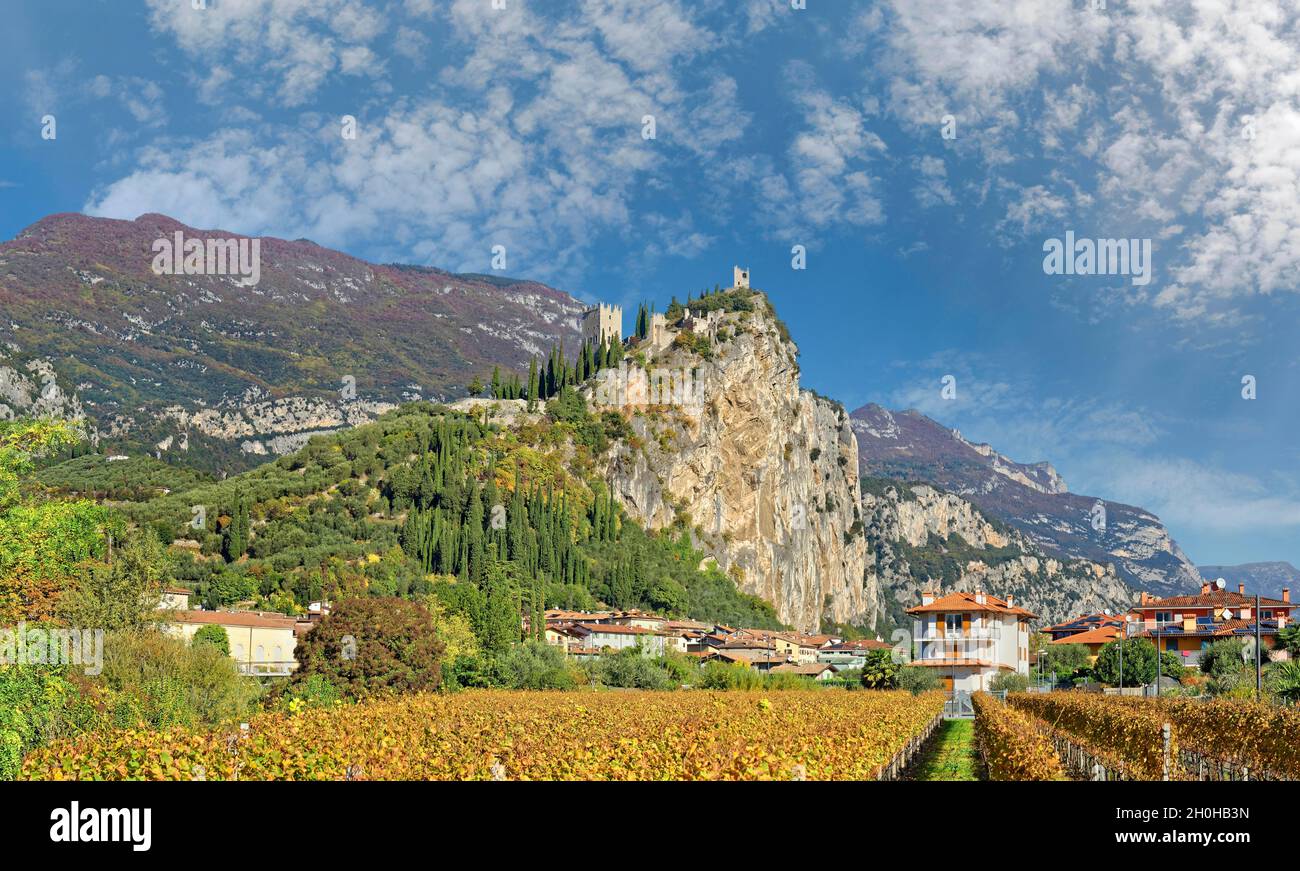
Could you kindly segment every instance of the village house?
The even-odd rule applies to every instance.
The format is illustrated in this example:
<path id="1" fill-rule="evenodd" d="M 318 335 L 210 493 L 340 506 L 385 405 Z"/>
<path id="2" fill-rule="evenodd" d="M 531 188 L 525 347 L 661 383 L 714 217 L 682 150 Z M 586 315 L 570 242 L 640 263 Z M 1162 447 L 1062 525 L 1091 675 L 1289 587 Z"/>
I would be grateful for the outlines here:
<path id="1" fill-rule="evenodd" d="M 1247 595 L 1242 583 L 1235 592 L 1227 589 L 1223 580 L 1204 583 L 1199 594 L 1157 598 L 1143 591 L 1134 612 L 1141 622 L 1141 636 L 1153 641 L 1161 651 L 1176 651 L 1188 667 L 1197 665 L 1202 651 L 1213 642 L 1229 638 L 1254 639 L 1257 635 L 1265 648 L 1272 646 L 1278 632 L 1290 623 L 1292 607 L 1289 588 L 1283 590 L 1281 599 L 1259 597 L 1257 610 L 1256 596 Z"/>
<path id="2" fill-rule="evenodd" d="M 261 676 L 287 676 L 298 667 L 295 654 L 298 639 L 312 624 L 283 614 L 258 612 L 185 610 L 174 612 L 164 626 L 168 633 L 188 641 L 204 626 L 216 625 L 225 629 L 231 655 L 242 674 Z"/>
<path id="3" fill-rule="evenodd" d="M 840 641 L 820 647 L 817 652 L 816 662 L 835 666 L 839 670 L 860 669 L 865 665 L 867 653 L 873 650 L 888 650 L 892 648 L 888 643 L 871 639 L 860 639 L 852 641 Z"/>
<path id="4" fill-rule="evenodd" d="M 1038 631 L 1050 636 L 1053 643 L 1074 635 L 1078 635 L 1106 627 L 1112 627 L 1116 629 L 1116 635 L 1123 619 L 1119 616 L 1101 613 L 1094 613 L 1076 617 L 1042 629 Z"/>
<path id="5" fill-rule="evenodd" d="M 645 656 L 662 657 L 669 648 L 669 637 L 646 627 L 609 623 L 605 624 L 587 623 L 577 623 L 567 629 L 578 642 L 580 647 L 601 650 L 608 649 L 614 651 L 639 646 Z"/>
<path id="6" fill-rule="evenodd" d="M 1062 636 L 1049 642 L 1049 645 L 1082 645 L 1088 649 L 1089 665 L 1095 664 L 1096 660 L 1104 646 L 1120 637 L 1123 621 L 1117 618 L 1115 623 L 1107 623 L 1085 631 Z"/>
<path id="7" fill-rule="evenodd" d="M 191 591 L 184 588 L 166 588 L 161 591 L 159 601 L 156 607 L 158 610 L 177 611 L 184 611 L 189 609 L 189 602 L 191 595 Z"/>
<path id="8" fill-rule="evenodd" d="M 780 665 L 772 669 L 772 673 L 781 674 L 787 673 L 811 678 L 818 681 L 830 680 L 836 676 L 837 670 L 835 666 L 825 663 L 810 663 L 793 664 Z"/>
<path id="9" fill-rule="evenodd" d="M 987 690 L 993 677 L 1002 671 L 1028 675 L 1029 645 L 1029 623 L 1037 616 L 1014 604 L 1014 598 L 1003 600 L 982 591 L 950 593 L 940 597 L 934 591 L 923 591 L 921 605 L 908 610 L 915 620 L 914 634 L 917 650 L 912 665 L 936 669 L 949 692 L 966 693 Z"/>
<path id="10" fill-rule="evenodd" d="M 802 636 L 786 634 L 777 634 L 772 636 L 772 643 L 777 655 L 789 661 L 807 664 L 817 662 L 818 648 L 816 644 Z"/>

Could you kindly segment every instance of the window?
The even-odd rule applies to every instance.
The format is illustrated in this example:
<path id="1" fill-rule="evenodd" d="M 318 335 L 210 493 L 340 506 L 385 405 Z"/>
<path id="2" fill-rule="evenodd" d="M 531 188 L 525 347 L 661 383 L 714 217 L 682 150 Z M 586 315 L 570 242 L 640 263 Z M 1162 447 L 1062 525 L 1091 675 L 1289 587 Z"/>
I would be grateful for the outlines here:
<path id="1" fill-rule="evenodd" d="M 1156 612 L 1156 621 L 1162 623 L 1173 622 L 1173 612 L 1164 611 L 1164 612 Z"/>
<path id="2" fill-rule="evenodd" d="M 1177 650 L 1177 639 L 1173 638 L 1166 638 L 1165 641 L 1165 648 L 1167 651 L 1172 650 Z"/>
<path id="3" fill-rule="evenodd" d="M 945 617 L 945 634 L 961 634 L 963 622 L 961 614 L 947 614 Z"/>

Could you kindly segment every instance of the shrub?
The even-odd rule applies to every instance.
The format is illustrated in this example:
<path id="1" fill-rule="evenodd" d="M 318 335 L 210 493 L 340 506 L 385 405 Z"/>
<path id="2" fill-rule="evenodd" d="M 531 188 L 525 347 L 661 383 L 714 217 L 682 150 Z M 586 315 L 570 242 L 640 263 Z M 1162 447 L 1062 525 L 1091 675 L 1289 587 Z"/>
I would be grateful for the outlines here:
<path id="1" fill-rule="evenodd" d="M 1245 667 L 1245 645 L 1240 639 L 1225 639 L 1210 643 L 1201 653 L 1199 665 L 1202 672 L 1214 678 L 1233 680 Z"/>
<path id="2" fill-rule="evenodd" d="M 578 677 L 569 660 L 560 649 L 540 641 L 529 641 L 515 646 L 501 659 L 500 676 L 505 686 L 515 689 L 572 689 L 578 684 Z"/>
<path id="3" fill-rule="evenodd" d="M 0 668 L 0 780 L 12 780 L 18 775 L 24 754 L 52 740 L 74 736 L 100 722 L 97 712 L 79 684 L 70 678 L 68 669 L 40 666 L 10 665 Z"/>
<path id="4" fill-rule="evenodd" d="M 914 666 L 904 666 L 898 673 L 897 684 L 899 689 L 908 690 L 914 695 L 939 689 L 940 679 L 933 668 Z"/>
<path id="5" fill-rule="evenodd" d="M 595 663 L 592 672 L 599 682 L 610 687 L 665 690 L 675 688 L 678 684 L 668 672 L 653 661 L 643 655 L 640 649 L 633 647 L 603 656 Z"/>
<path id="6" fill-rule="evenodd" d="M 340 601 L 304 639 L 297 649 L 300 665 L 294 682 L 302 681 L 312 674 L 321 675 L 350 698 L 362 698 L 385 691 L 410 692 L 437 688 L 441 682 L 440 667 L 445 647 L 435 633 L 432 617 L 426 608 L 417 602 L 393 597 L 369 597 Z"/>
<path id="7" fill-rule="evenodd" d="M 1023 692 L 1027 690 L 1030 682 L 1027 676 L 1014 672 L 999 672 L 990 682 L 989 688 L 993 691 L 1004 692 Z"/>
<path id="8" fill-rule="evenodd" d="M 112 633 L 105 638 L 103 670 L 96 682 L 108 692 L 107 702 L 115 724 L 122 727 L 208 726 L 246 715 L 251 711 L 260 693 L 257 683 L 240 675 L 235 663 L 213 644 L 203 643 L 190 646 L 180 639 L 155 631 L 143 631 Z"/>
<path id="9" fill-rule="evenodd" d="M 314 674 L 308 676 L 293 686 L 285 697 L 285 707 L 294 712 L 305 709 L 331 707 L 342 701 L 342 695 L 338 689 L 321 675 Z"/>

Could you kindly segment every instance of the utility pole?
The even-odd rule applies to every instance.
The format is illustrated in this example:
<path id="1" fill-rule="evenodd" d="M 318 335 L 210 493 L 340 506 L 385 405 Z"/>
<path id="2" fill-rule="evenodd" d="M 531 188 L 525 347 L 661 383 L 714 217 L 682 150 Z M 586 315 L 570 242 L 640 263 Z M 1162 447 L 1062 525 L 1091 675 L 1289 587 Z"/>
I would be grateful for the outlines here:
<path id="1" fill-rule="evenodd" d="M 1160 698 L 1160 681 L 1165 675 L 1164 663 L 1160 661 L 1160 620 L 1156 620 L 1156 698 Z"/>
<path id="2" fill-rule="evenodd" d="M 1122 617 L 1122 625 L 1119 652 L 1119 685 L 1120 695 L 1123 695 L 1124 682 L 1123 671 L 1124 673 L 1123 664 L 1124 650 L 1128 634 L 1127 625 L 1127 614 Z"/>
<path id="3" fill-rule="evenodd" d="M 1256 698 L 1257 702 L 1261 697 L 1262 693 L 1262 675 L 1261 626 L 1260 614 L 1261 596 L 1257 591 L 1255 603 L 1255 610 L 1253 614 L 1256 629 L 1255 636 Z"/>

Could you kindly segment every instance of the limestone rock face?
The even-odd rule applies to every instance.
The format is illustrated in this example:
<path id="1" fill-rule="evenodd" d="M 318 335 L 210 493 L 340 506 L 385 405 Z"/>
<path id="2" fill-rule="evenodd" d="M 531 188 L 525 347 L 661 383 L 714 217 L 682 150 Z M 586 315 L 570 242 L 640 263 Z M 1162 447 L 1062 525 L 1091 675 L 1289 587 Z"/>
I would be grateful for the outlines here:
<path id="1" fill-rule="evenodd" d="M 1115 566 L 1078 558 L 1058 558 L 1044 554 L 1031 539 L 1009 526 L 991 520 L 968 501 L 925 484 L 909 484 L 868 478 L 863 503 L 869 554 L 868 575 L 882 589 L 883 607 L 896 625 L 908 626 L 905 610 L 919 604 L 922 590 L 932 588 L 943 592 L 984 590 L 1002 598 L 1014 596 L 1016 603 L 1037 614 L 1041 626 L 1084 613 L 1127 610 L 1133 603 L 1136 593 L 1117 573 Z"/>
<path id="2" fill-rule="evenodd" d="M 861 533 L 857 443 L 843 406 L 800 389 L 795 345 L 786 338 L 764 296 L 754 294 L 752 311 L 717 311 L 668 327 L 663 341 L 629 353 L 633 361 L 618 370 L 604 370 L 586 392 L 596 410 L 618 408 L 630 417 L 634 437 L 618 444 L 606 457 L 606 478 L 626 510 L 645 526 L 659 530 L 677 522 L 689 525 L 695 540 L 743 590 L 773 603 L 781 620 L 804 631 L 815 631 L 823 620 L 874 625 L 879 610 L 877 585 L 864 582 L 867 543 Z"/>

